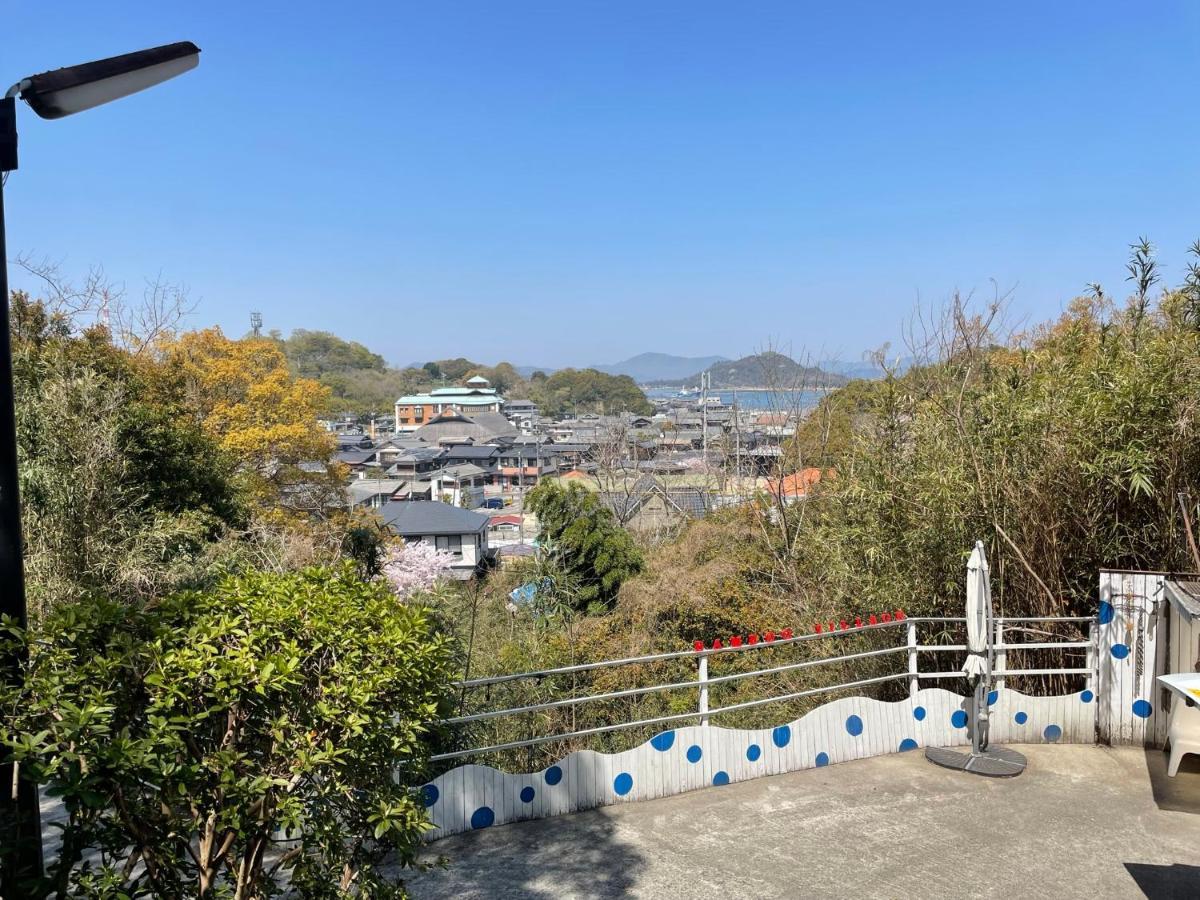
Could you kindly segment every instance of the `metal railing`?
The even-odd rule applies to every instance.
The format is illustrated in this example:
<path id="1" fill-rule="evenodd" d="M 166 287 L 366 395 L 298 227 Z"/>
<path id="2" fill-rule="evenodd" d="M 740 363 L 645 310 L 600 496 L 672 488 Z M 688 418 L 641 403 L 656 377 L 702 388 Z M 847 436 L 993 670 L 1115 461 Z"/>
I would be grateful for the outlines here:
<path id="1" fill-rule="evenodd" d="M 546 711 L 576 708 L 588 704 L 671 691 L 697 691 L 698 698 L 695 710 L 577 729 L 438 754 L 431 760 L 444 761 L 656 725 L 695 720 L 706 726 L 714 716 L 826 693 L 906 680 L 911 698 L 920 690 L 920 681 L 963 677 L 961 670 L 921 671 L 920 656 L 968 651 L 965 644 L 921 644 L 917 638 L 920 625 L 962 626 L 966 620 L 960 617 L 906 617 L 884 622 L 716 648 L 684 650 L 464 680 L 454 683 L 463 692 L 524 681 L 690 658 L 696 661 L 696 677 L 460 715 L 442 721 L 446 725 L 456 726 Z M 1002 689 L 1007 678 L 1022 676 L 1085 676 L 1088 688 L 1094 688 L 1097 665 L 1095 617 L 999 617 L 994 620 L 995 682 Z M 905 654 L 907 665 L 905 671 L 821 686 L 710 708 L 710 687 L 746 679 L 816 668 L 826 665 Z M 867 634 L 903 630 L 904 644 L 829 656 L 710 677 L 709 660 Z M 1085 654 L 1086 660 L 1082 667 L 1006 668 L 1009 651 L 1046 651 L 1050 649 Z M 1007 642 L 1008 634 L 1034 624 L 1088 625 L 1086 640 Z"/>

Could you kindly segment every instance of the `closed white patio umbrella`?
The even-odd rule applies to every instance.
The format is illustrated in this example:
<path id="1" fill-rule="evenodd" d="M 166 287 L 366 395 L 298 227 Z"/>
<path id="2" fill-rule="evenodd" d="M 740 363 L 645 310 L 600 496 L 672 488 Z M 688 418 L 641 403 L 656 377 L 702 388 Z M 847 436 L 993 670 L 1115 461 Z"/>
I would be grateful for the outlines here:
<path id="1" fill-rule="evenodd" d="M 946 748 L 928 748 L 925 755 L 929 760 L 941 766 L 993 777 L 1012 777 L 1023 771 L 1026 764 L 1025 756 L 1007 748 L 989 747 L 988 732 L 988 695 L 991 687 L 993 654 L 992 637 L 994 630 L 990 584 L 990 572 L 983 543 L 978 540 L 967 563 L 966 597 L 967 655 L 962 670 L 973 690 L 968 706 L 970 713 L 968 721 L 972 742 L 970 754 Z"/>
<path id="2" fill-rule="evenodd" d="M 990 625 L 991 613 L 990 572 L 982 542 L 977 542 L 970 556 L 967 566 L 966 601 L 966 616 L 968 653 L 962 671 L 969 678 L 984 678 L 990 674 L 990 661 L 989 650 L 991 630 Z"/>

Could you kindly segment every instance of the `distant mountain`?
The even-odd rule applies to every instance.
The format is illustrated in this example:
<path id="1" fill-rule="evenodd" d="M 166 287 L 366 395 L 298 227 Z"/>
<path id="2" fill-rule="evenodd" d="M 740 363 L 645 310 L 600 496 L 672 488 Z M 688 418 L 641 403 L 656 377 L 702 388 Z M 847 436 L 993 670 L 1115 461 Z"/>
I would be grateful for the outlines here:
<path id="1" fill-rule="evenodd" d="M 840 386 L 852 380 L 846 376 L 817 367 L 803 366 L 784 354 L 768 351 L 732 361 L 724 360 L 712 364 L 705 369 L 709 374 L 711 388 L 715 390 L 739 388 L 760 388 L 769 387 L 784 390 Z M 652 384 L 667 387 L 697 386 L 702 373 L 698 371 L 684 378 L 654 380 Z"/>
<path id="2" fill-rule="evenodd" d="M 531 378 L 534 373 L 539 371 L 548 376 L 559 370 L 557 367 L 522 365 L 515 365 L 514 367 L 521 376 L 523 378 L 527 379 Z"/>
<path id="3" fill-rule="evenodd" d="M 721 356 L 685 357 L 653 352 L 646 352 L 614 364 L 592 366 L 599 371 L 614 375 L 628 375 L 640 384 L 670 380 L 684 379 L 690 374 L 698 372 L 727 359 Z"/>
<path id="4" fill-rule="evenodd" d="M 852 379 L 871 379 L 882 378 L 884 374 L 882 367 L 871 361 L 826 360 L 818 363 L 819 367 L 827 371 L 846 376 Z M 898 357 L 888 357 L 888 365 L 893 368 L 898 375 L 907 371 L 913 364 L 912 357 Z"/>

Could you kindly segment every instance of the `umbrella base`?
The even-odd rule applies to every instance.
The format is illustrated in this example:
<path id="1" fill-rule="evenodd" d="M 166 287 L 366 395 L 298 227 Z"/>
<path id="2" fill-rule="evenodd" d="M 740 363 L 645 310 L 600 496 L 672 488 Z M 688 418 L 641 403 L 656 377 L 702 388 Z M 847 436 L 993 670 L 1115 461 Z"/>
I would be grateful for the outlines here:
<path id="1" fill-rule="evenodd" d="M 990 747 L 985 751 L 977 754 L 970 751 L 963 752 L 947 748 L 926 748 L 926 759 L 940 766 L 990 777 L 1015 777 L 1023 772 L 1027 762 L 1025 757 L 1018 752 L 1004 747 Z"/>

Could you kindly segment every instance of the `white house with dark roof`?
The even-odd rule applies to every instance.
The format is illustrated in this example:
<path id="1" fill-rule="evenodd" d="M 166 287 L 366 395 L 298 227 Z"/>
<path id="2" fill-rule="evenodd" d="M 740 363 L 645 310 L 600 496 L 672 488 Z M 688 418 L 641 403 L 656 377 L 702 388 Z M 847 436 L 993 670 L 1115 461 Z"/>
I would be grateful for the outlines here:
<path id="1" fill-rule="evenodd" d="M 454 577 L 465 580 L 484 566 L 490 558 L 487 533 L 489 516 L 436 501 L 394 501 L 384 505 L 379 514 L 391 531 L 408 541 L 423 541 L 453 554 L 455 558 L 451 571 Z"/>
<path id="2" fill-rule="evenodd" d="M 484 486 L 491 482 L 491 471 L 473 463 L 459 463 L 445 466 L 431 477 L 431 496 L 456 506 L 473 509 L 482 505 L 485 498 Z"/>

